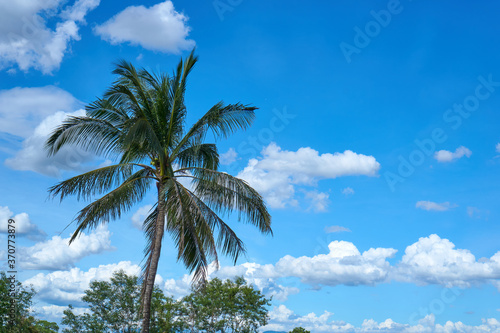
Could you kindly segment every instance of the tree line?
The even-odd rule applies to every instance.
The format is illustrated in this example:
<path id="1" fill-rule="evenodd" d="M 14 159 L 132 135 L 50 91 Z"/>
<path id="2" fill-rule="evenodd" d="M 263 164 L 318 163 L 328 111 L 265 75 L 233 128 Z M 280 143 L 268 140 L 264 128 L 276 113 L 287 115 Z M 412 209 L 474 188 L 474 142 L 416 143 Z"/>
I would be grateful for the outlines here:
<path id="1" fill-rule="evenodd" d="M 141 295 L 141 285 L 137 276 L 127 274 L 122 270 L 114 273 L 109 281 L 92 281 L 81 300 L 88 306 L 86 312 L 79 314 L 71 304 L 64 312 L 61 322 L 63 327 L 61 331 L 57 323 L 37 318 L 36 314 L 31 311 L 36 291 L 31 287 L 24 286 L 20 282 L 16 283 L 17 296 L 15 306 L 14 323 L 10 325 L 10 301 L 9 289 L 10 281 L 4 271 L 0 273 L 0 333 L 120 333 L 135 333 L 140 331 L 142 316 L 140 299 Z M 177 300 L 167 295 L 156 285 L 152 295 L 150 329 L 151 333 L 239 333 L 253 333 L 269 322 L 268 309 L 271 299 L 266 297 L 251 285 L 247 284 L 242 276 L 234 279 L 221 280 L 216 278 L 201 284 L 193 286 L 190 294 Z M 289 333 L 311 333 L 301 327 L 296 327 Z"/>
<path id="2" fill-rule="evenodd" d="M 193 286 L 190 294 L 177 300 L 167 295 L 156 285 L 152 297 L 150 325 L 150 333 L 168 332 L 204 332 L 208 333 L 225 332 L 257 332 L 258 328 L 268 323 L 268 309 L 271 299 L 266 298 L 260 291 L 247 284 L 244 278 L 238 277 L 232 280 L 213 279 L 204 283 Z M 109 281 L 92 281 L 82 298 L 88 309 L 85 313 L 78 314 L 75 308 L 71 305 L 64 311 L 61 323 L 64 327 L 62 333 L 106 333 L 110 332 L 129 333 L 140 331 L 142 316 L 140 299 L 141 295 L 141 285 L 137 276 L 127 275 L 123 270 L 114 273 Z M 15 325 L 9 325 L 8 305 L 10 301 L 8 290 L 9 281 L 2 271 L 0 286 L 1 295 L 0 332 L 24 332 L 43 333 L 60 332 L 56 323 L 38 319 L 30 312 L 35 291 L 18 283 L 18 297 L 16 305 Z"/>

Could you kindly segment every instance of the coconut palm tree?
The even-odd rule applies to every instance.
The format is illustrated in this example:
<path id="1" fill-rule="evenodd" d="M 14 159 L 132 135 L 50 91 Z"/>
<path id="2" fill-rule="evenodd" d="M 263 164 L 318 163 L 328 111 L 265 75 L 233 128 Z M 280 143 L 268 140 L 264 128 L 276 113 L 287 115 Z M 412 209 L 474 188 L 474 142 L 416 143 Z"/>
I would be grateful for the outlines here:
<path id="1" fill-rule="evenodd" d="M 164 231 L 171 235 L 177 250 L 177 256 L 194 275 L 193 281 L 204 281 L 210 262 L 218 263 L 218 251 L 236 261 L 245 251 L 243 242 L 222 218 L 235 211 L 239 220 L 253 224 L 264 234 L 271 234 L 271 219 L 262 197 L 244 181 L 218 170 L 219 157 L 215 143 L 205 143 L 207 134 L 213 134 L 214 138 L 226 138 L 237 130 L 248 128 L 254 119 L 256 108 L 248 105 L 217 103 L 187 130 L 185 124 L 187 111 L 184 102 L 187 78 L 197 60 L 194 51 L 184 61 L 180 61 L 173 75 L 153 74 L 144 69 L 138 70 L 131 64 L 125 61 L 119 61 L 113 72 L 118 77 L 103 96 L 86 107 L 86 117 L 69 117 L 53 132 L 45 144 L 49 155 L 54 155 L 64 146 L 74 146 L 113 160 L 115 164 L 90 171 L 61 182 L 49 189 L 50 196 L 62 199 L 70 195 L 92 202 L 78 213 L 74 221 L 76 228 L 70 240 L 70 244 L 84 231 L 120 218 L 122 214 L 141 201 L 147 192 L 156 185 L 157 201 L 143 225 L 147 241 L 142 276 L 142 332 L 149 332 L 151 297 L 158 265 Z"/>

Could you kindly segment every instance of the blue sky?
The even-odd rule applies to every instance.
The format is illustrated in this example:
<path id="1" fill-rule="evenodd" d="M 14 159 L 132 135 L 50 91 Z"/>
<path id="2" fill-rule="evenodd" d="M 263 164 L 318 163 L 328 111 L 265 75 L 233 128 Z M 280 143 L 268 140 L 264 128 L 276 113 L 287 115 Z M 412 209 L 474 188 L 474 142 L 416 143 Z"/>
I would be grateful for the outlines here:
<path id="1" fill-rule="evenodd" d="M 250 226 L 239 224 L 234 216 L 227 217 L 247 245 L 247 255 L 234 266 L 223 258 L 220 270 L 210 275 L 225 278 L 242 275 L 273 299 L 270 324 L 264 329 L 284 331 L 300 325 L 314 332 L 353 331 L 466 331 L 500 331 L 500 235 L 498 202 L 500 185 L 500 91 L 498 3 L 491 1 L 469 4 L 446 1 L 344 1 L 316 4 L 293 1 L 143 1 L 101 2 L 97 0 L 60 1 L 32 1 L 28 6 L 0 0 L 0 166 L 1 177 L 0 208 L 1 256 L 5 260 L 7 219 L 15 218 L 18 228 L 19 280 L 32 284 L 39 292 L 35 311 L 56 321 L 69 303 L 81 308 L 79 298 L 91 279 L 107 279 L 116 268 L 137 274 L 145 241 L 136 225 L 149 204 L 154 202 L 153 193 L 119 220 L 89 232 L 68 249 L 67 244 L 73 225 L 64 230 L 85 203 L 70 199 L 61 203 L 47 199 L 47 189 L 58 181 L 110 161 L 71 148 L 48 160 L 41 148 L 47 134 L 69 114 L 82 114 L 84 105 L 93 101 L 111 84 L 113 63 L 122 58 L 148 70 L 172 72 L 179 59 L 195 47 L 200 59 L 190 77 L 186 100 L 191 123 L 218 101 L 250 103 L 260 108 L 252 128 L 218 143 L 224 164 L 221 169 L 243 178 L 263 194 L 272 213 L 274 237 L 263 237 Z M 178 298 L 187 292 L 190 279 L 167 238 L 159 268 L 159 286 Z"/>

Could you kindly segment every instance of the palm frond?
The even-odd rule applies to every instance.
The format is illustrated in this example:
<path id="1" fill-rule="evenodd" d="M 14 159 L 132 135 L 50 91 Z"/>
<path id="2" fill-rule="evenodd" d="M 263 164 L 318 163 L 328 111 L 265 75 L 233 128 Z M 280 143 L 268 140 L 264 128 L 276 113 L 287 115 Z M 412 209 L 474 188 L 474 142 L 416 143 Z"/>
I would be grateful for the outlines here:
<path id="1" fill-rule="evenodd" d="M 179 168 L 183 168 L 196 167 L 206 168 L 212 170 L 217 170 L 219 165 L 219 157 L 216 145 L 214 144 L 199 144 L 188 147 L 177 154 L 175 161 L 179 166 Z"/>
<path id="2" fill-rule="evenodd" d="M 131 176 L 134 165 L 130 164 L 118 164 L 96 169 L 63 181 L 49 188 L 49 193 L 53 198 L 59 196 L 61 201 L 67 196 L 76 194 L 77 200 L 87 200 L 96 195 L 106 192 L 112 187 L 119 186 L 121 182 Z"/>
<path id="3" fill-rule="evenodd" d="M 196 145 L 201 143 L 210 129 L 216 137 L 222 137 L 226 138 L 237 130 L 244 130 L 250 126 L 256 116 L 254 111 L 258 108 L 239 103 L 235 104 L 231 104 L 224 106 L 223 102 L 220 102 L 215 105 L 202 117 L 195 123 L 180 141 L 172 154 L 174 157 L 180 151 L 184 149 L 188 146 Z"/>
<path id="4" fill-rule="evenodd" d="M 136 119 L 134 124 L 128 131 L 127 135 L 124 137 L 123 142 L 124 149 L 134 149 L 135 147 L 145 153 L 158 154 L 162 158 L 164 158 L 164 150 L 156 134 L 149 121 L 143 118 L 139 118 L 141 119 Z"/>
<path id="5" fill-rule="evenodd" d="M 243 180 L 225 173 L 217 171 L 200 168 L 187 168 L 193 175 L 193 179 L 196 189 L 195 194 L 208 204 L 214 210 L 223 214 L 228 214 L 236 210 L 238 213 L 238 218 L 256 226 L 259 230 L 265 234 L 272 234 L 271 225 L 271 218 L 262 196 L 247 183 Z"/>
<path id="6" fill-rule="evenodd" d="M 218 258 L 216 248 L 216 243 L 214 239 L 213 231 L 205 219 L 202 211 L 196 206 L 197 202 L 193 198 L 185 187 L 175 180 L 172 180 L 173 184 L 167 195 L 167 212 L 166 229 L 170 234 L 178 250 L 178 259 L 182 261 L 189 271 L 194 271 L 194 281 L 201 280 L 206 277 L 208 266 L 211 260 L 218 262 Z"/>
<path id="7" fill-rule="evenodd" d="M 124 212 L 129 210 L 132 206 L 143 198 L 146 193 L 151 181 L 149 177 L 149 170 L 145 169 L 141 169 L 133 174 L 122 183 L 119 187 L 83 208 L 79 213 L 75 219 L 77 227 L 70 240 L 70 244 L 85 230 L 94 228 L 100 223 L 106 221 L 115 220 L 121 217 Z"/>
<path id="8" fill-rule="evenodd" d="M 194 55 L 194 49 L 184 62 L 181 60 L 178 65 L 177 70 L 170 85 L 170 89 L 169 96 L 171 108 L 170 118 L 168 124 L 168 131 L 166 143 L 168 147 L 175 147 L 183 132 L 185 116 L 186 116 L 186 109 L 184 103 L 184 97 L 186 88 L 187 78 L 199 58 Z"/>
<path id="9" fill-rule="evenodd" d="M 64 145 L 72 145 L 94 153 L 106 156 L 113 154 L 118 154 L 120 150 L 119 142 L 121 131 L 106 120 L 96 119 L 88 117 L 78 117 L 70 116 L 59 126 L 55 129 L 45 144 L 45 148 L 48 152 L 49 156 L 55 155 Z"/>
<path id="10" fill-rule="evenodd" d="M 87 117 L 103 120 L 108 122 L 112 124 L 118 128 L 123 129 L 123 124 L 127 122 L 130 118 L 126 110 L 128 107 L 127 99 L 124 99 L 123 96 L 112 96 L 107 99 L 99 98 L 95 101 L 86 106 Z"/>

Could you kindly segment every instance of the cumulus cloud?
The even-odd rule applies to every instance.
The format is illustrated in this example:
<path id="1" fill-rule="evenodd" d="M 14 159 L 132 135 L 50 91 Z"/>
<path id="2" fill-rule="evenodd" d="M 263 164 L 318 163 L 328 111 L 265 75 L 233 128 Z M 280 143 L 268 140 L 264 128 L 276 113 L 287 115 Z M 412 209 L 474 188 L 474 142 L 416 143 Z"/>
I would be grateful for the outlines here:
<path id="1" fill-rule="evenodd" d="M 208 276 L 209 279 L 217 278 L 222 279 L 232 279 L 237 276 L 243 276 L 247 282 L 251 284 L 265 295 L 274 299 L 281 301 L 286 301 L 289 295 L 295 294 L 299 292 L 299 288 L 280 285 L 277 280 L 281 277 L 272 264 L 263 265 L 248 262 L 235 266 L 224 266 L 217 270 L 215 263 L 209 265 Z M 179 279 L 167 279 L 162 286 L 165 291 L 176 298 L 181 298 L 191 292 L 191 285 L 192 275 L 185 274 Z"/>
<path id="2" fill-rule="evenodd" d="M 325 286 L 334 286 L 342 284 L 350 286 L 361 285 L 373 285 L 383 282 L 387 279 L 390 269 L 390 265 L 387 259 L 394 256 L 397 250 L 390 248 L 372 248 L 366 251 L 361 254 L 354 244 L 344 241 L 333 241 L 328 246 L 329 250 L 329 254 L 321 254 L 311 257 L 304 256 L 297 258 L 287 255 L 279 260 L 275 266 L 277 271 L 283 276 L 292 276 L 300 278 L 302 282 L 316 287 Z"/>
<path id="3" fill-rule="evenodd" d="M 209 278 L 231 279 L 237 276 L 241 276 L 267 296 L 282 302 L 287 300 L 289 296 L 300 292 L 296 280 L 313 287 L 344 285 L 350 286 L 363 285 L 373 285 L 394 281 L 413 283 L 420 285 L 434 284 L 449 288 L 453 287 L 466 288 L 484 283 L 491 283 L 500 290 L 500 250 L 490 258 L 476 259 L 468 250 L 456 249 L 454 244 L 435 235 L 429 235 L 407 247 L 401 260 L 392 267 L 388 261 L 397 251 L 391 248 L 373 248 L 361 253 L 353 243 L 342 241 L 334 241 L 329 244 L 329 253 L 296 258 L 286 255 L 275 264 L 261 264 L 249 262 L 234 266 L 224 266 L 217 270 L 215 264 L 210 265 L 208 270 Z M 329 321 L 333 313 L 326 312 L 320 315 L 312 313 L 301 317 L 281 305 L 270 312 L 271 322 L 264 330 L 288 330 L 296 326 L 302 326 L 313 331 L 323 331 L 328 332 L 339 330 L 358 332 L 388 331 L 395 332 L 446 332 L 461 329 L 465 332 L 472 332 L 479 327 L 495 327 L 499 323 L 489 319 L 474 329 L 459 322 L 455 323 L 449 322 L 442 326 L 435 325 L 432 317 L 427 316 L 414 326 L 395 323 L 391 318 L 379 323 L 368 318 L 359 328 L 341 321 Z M 39 273 L 24 283 L 32 283 L 38 291 L 42 300 L 57 305 L 65 305 L 72 303 L 78 306 L 78 301 L 92 279 L 109 279 L 113 272 L 122 268 L 129 274 L 138 274 L 141 268 L 128 262 L 121 262 L 117 264 L 102 266 L 83 272 L 78 268 L 46 274 Z M 164 280 L 157 275 L 157 283 L 167 294 L 180 298 L 190 293 L 192 276 L 185 273 L 181 278 Z M 59 252 L 56 245 L 54 252 Z"/>
<path id="4" fill-rule="evenodd" d="M 42 305 L 36 304 L 31 306 L 31 310 L 39 317 L 44 318 L 44 320 L 57 322 L 60 321 L 63 316 L 63 312 L 68 309 L 68 304 L 64 305 Z M 74 313 L 77 315 L 82 315 L 90 312 L 88 308 L 84 307 L 74 307 L 72 311 Z"/>
<path id="5" fill-rule="evenodd" d="M 46 75 L 58 69 L 64 56 L 68 51 L 71 41 L 80 40 L 79 31 L 79 26 L 85 23 L 84 19 L 87 13 L 99 5 L 99 0 L 78 0 L 69 5 L 62 7 L 67 1 L 57 0 L 36 0 L 27 2 L 21 1 L 8 2 L 6 1 L 0 2 L 0 69 L 7 68 L 10 73 L 15 72 L 15 65 L 24 72 L 32 68 L 42 71 Z M 48 28 L 45 20 L 55 21 L 55 29 Z"/>
<path id="6" fill-rule="evenodd" d="M 491 258 L 477 261 L 475 257 L 469 250 L 463 249 L 455 249 L 455 245 L 447 239 L 442 239 L 437 235 L 433 234 L 428 237 L 422 237 L 415 243 L 407 247 L 405 253 L 396 269 L 394 278 L 398 280 L 415 283 L 419 285 L 434 284 L 441 285 L 445 287 L 460 287 L 465 288 L 497 279 L 500 279 L 500 251 L 493 255 Z"/>
<path id="7" fill-rule="evenodd" d="M 7 90 L 0 90 L 0 131 L 23 138 L 27 138 L 33 134 L 33 130 L 38 126 L 43 119 L 59 111 L 68 111 L 73 110 L 79 106 L 80 102 L 69 93 L 64 90 L 54 86 L 44 86 L 46 87 L 23 88 L 18 87 Z"/>
<path id="8" fill-rule="evenodd" d="M 345 332 L 353 330 L 355 326 L 344 322 L 334 322 L 330 321 L 330 317 L 333 316 L 333 313 L 326 311 L 321 315 L 317 315 L 314 313 L 310 313 L 304 316 L 299 316 L 289 309 L 284 305 L 280 305 L 273 308 L 269 313 L 269 324 L 261 328 L 264 331 L 290 331 L 295 327 L 303 327 L 310 331 L 317 332 L 323 331 L 326 332 L 332 332 L 336 331 Z"/>
<path id="9" fill-rule="evenodd" d="M 0 233 L 8 233 L 9 228 L 8 225 L 9 225 L 8 220 L 13 219 L 16 223 L 12 224 L 15 228 L 16 234 L 18 236 L 25 236 L 30 239 L 35 240 L 40 240 L 45 238 L 46 236 L 45 232 L 38 228 L 35 224 L 31 223 L 31 221 L 28 214 L 23 212 L 15 215 L 7 206 L 0 206 Z"/>
<path id="10" fill-rule="evenodd" d="M 10 152 L 12 156 L 5 161 L 5 165 L 16 170 L 27 170 L 53 177 L 60 177 L 62 171 L 86 171 L 90 169 L 90 165 L 85 165 L 95 160 L 95 156 L 81 149 L 65 147 L 59 151 L 56 155 L 49 158 L 44 148 L 44 144 L 50 134 L 68 116 L 85 116 L 85 111 L 81 109 L 74 111 L 82 104 L 69 93 L 59 88 L 51 86 L 36 88 L 16 88 L 0 91 L 0 131 L 23 138 L 20 151 Z"/>
<path id="11" fill-rule="evenodd" d="M 295 198 L 295 186 L 299 185 L 316 186 L 319 179 L 333 179 L 338 177 L 355 175 L 376 176 L 378 172 L 380 165 L 373 156 L 358 154 L 348 150 L 342 153 L 331 154 L 327 153 L 321 155 L 315 150 L 308 147 L 299 149 L 295 152 L 282 150 L 274 142 L 262 150 L 260 159 L 251 159 L 246 167 L 237 176 L 246 180 L 258 191 L 263 194 L 269 205 L 274 208 L 283 208 L 287 206 L 295 206 L 299 203 Z"/>
<path id="12" fill-rule="evenodd" d="M 111 235 L 106 226 L 100 226 L 89 234 L 82 234 L 69 246 L 69 238 L 62 238 L 59 236 L 54 236 L 49 240 L 38 243 L 30 247 L 19 248 L 19 257 L 22 258 L 21 265 L 22 269 L 45 270 L 57 270 L 68 269 L 81 259 L 92 254 L 97 254 L 115 249 L 111 245 L 110 237 Z"/>
<path id="13" fill-rule="evenodd" d="M 123 261 L 115 264 L 101 265 L 95 268 L 91 268 L 87 271 L 83 271 L 79 268 L 74 268 L 64 271 L 57 271 L 46 274 L 40 273 L 23 282 L 24 285 L 32 285 L 37 292 L 37 298 L 43 301 L 56 305 L 67 306 L 68 304 L 79 305 L 84 305 L 81 300 L 84 295 L 84 291 L 89 288 L 90 282 L 94 280 L 105 281 L 109 281 L 114 272 L 121 270 L 130 275 L 138 275 L 140 272 L 140 267 L 128 261 Z"/>
<path id="14" fill-rule="evenodd" d="M 419 208 L 423 210 L 430 211 L 446 211 L 457 206 L 448 202 L 440 203 L 433 202 L 429 201 L 418 201 L 416 204 L 416 208 Z"/>
<path id="15" fill-rule="evenodd" d="M 446 239 L 442 239 L 436 235 L 419 238 L 417 242 L 407 247 L 401 260 L 392 266 L 387 259 L 393 258 L 397 251 L 392 248 L 371 248 L 361 254 L 353 243 L 344 241 L 333 241 L 328 245 L 329 253 L 295 258 L 289 255 L 284 256 L 274 264 L 245 263 L 234 267 L 223 267 L 217 271 L 212 267 L 210 271 L 210 277 L 230 278 L 241 275 L 267 294 L 284 300 L 291 294 L 299 291 L 295 289 L 296 284 L 289 285 L 285 279 L 298 279 L 303 283 L 317 289 L 326 286 L 347 285 L 345 286 L 372 285 L 394 281 L 413 283 L 419 285 L 435 284 L 449 288 L 454 287 L 466 288 L 476 285 L 491 283 L 500 290 L 500 251 L 488 259 L 484 258 L 478 261 L 467 249 L 455 249 L 455 245 Z M 166 282 L 164 288 L 177 297 L 186 295 L 189 291 L 190 276 L 186 275 L 181 279 L 171 279 Z M 331 227 L 332 232 L 344 231 L 344 227 L 335 226 Z"/>
<path id="16" fill-rule="evenodd" d="M 48 157 L 44 145 L 49 136 L 55 128 L 63 122 L 63 120 L 69 116 L 81 116 L 85 115 L 85 110 L 80 110 L 70 113 L 60 111 L 47 117 L 36 127 L 33 134 L 23 141 L 22 149 L 13 156 L 5 161 L 5 165 L 15 170 L 33 171 L 45 175 L 53 177 L 61 177 L 61 171 L 84 171 L 90 169 L 84 165 L 94 160 L 95 156 L 83 150 L 73 147 L 65 146 L 54 156 Z"/>
<path id="17" fill-rule="evenodd" d="M 232 148 L 229 148 L 229 149 L 227 152 L 220 155 L 220 163 L 223 165 L 228 165 L 234 163 L 237 159 L 238 155 L 236 151 Z"/>
<path id="18" fill-rule="evenodd" d="M 357 327 L 344 321 L 337 321 L 330 319 L 335 315 L 327 311 L 320 315 L 314 313 L 310 313 L 302 316 L 295 313 L 284 305 L 280 305 L 273 308 L 269 313 L 270 319 L 268 325 L 262 327 L 262 331 L 290 331 L 295 327 L 299 326 L 313 332 L 342 332 L 365 333 L 382 332 L 405 333 L 438 333 L 461 332 L 465 333 L 496 332 L 500 329 L 500 322 L 493 318 L 482 320 L 482 325 L 474 326 L 466 325 L 459 321 L 455 322 L 448 321 L 443 325 L 435 324 L 435 314 L 430 314 L 421 319 L 414 325 L 404 324 L 398 323 L 389 318 L 384 321 L 379 323 L 372 319 L 365 319 L 360 326 Z"/>
<path id="19" fill-rule="evenodd" d="M 465 156 L 465 157 L 469 158 L 472 154 L 472 152 L 467 148 L 463 146 L 460 146 L 453 152 L 445 150 L 441 150 L 436 152 L 434 156 L 435 159 L 439 162 L 445 163 L 450 162 L 452 162 Z"/>
<path id="20" fill-rule="evenodd" d="M 263 265 L 249 262 L 235 266 L 225 266 L 216 271 L 214 264 L 209 268 L 209 278 L 231 279 L 237 276 L 243 276 L 247 282 L 252 284 L 266 295 L 284 302 L 291 295 L 300 292 L 296 284 L 288 285 L 284 281 L 289 278 L 299 279 L 303 283 L 318 288 L 325 286 L 333 286 L 341 284 L 350 286 L 361 285 L 374 285 L 378 283 L 386 282 L 391 268 L 389 263 L 386 259 L 392 257 L 397 251 L 393 249 L 371 248 L 361 254 L 352 243 L 343 241 L 334 241 L 329 244 L 330 253 L 317 255 L 312 257 L 305 257 L 295 258 L 288 255 L 282 258 L 275 264 L 267 264 Z M 190 286 L 191 276 L 185 275 L 179 279 L 168 279 L 163 286 L 164 290 L 178 298 L 190 293 Z"/>
<path id="21" fill-rule="evenodd" d="M 237 266 L 227 266 L 223 267 L 219 270 L 212 273 L 212 276 L 222 279 L 230 279 L 236 276 L 243 276 L 247 282 L 253 285 L 267 296 L 280 301 L 286 301 L 289 295 L 297 294 L 300 290 L 296 287 L 284 286 L 277 281 L 281 276 L 280 272 L 277 271 L 274 266 L 269 264 L 263 265 L 255 263 L 245 263 Z"/>
<path id="22" fill-rule="evenodd" d="M 347 232 L 351 232 L 351 230 L 347 228 L 340 226 L 328 226 L 330 227 L 325 227 L 325 232 L 328 233 L 332 233 Z"/>
<path id="23" fill-rule="evenodd" d="M 128 42 L 133 45 L 139 45 L 146 49 L 156 51 L 171 53 L 180 53 L 181 51 L 193 48 L 195 44 L 194 40 L 187 39 L 190 29 L 187 25 L 188 18 L 183 14 L 175 11 L 172 1 L 165 1 L 150 7 L 140 6 L 132 6 L 128 7 L 101 25 L 96 27 L 95 31 L 103 39 L 113 44 L 117 44 Z"/>

